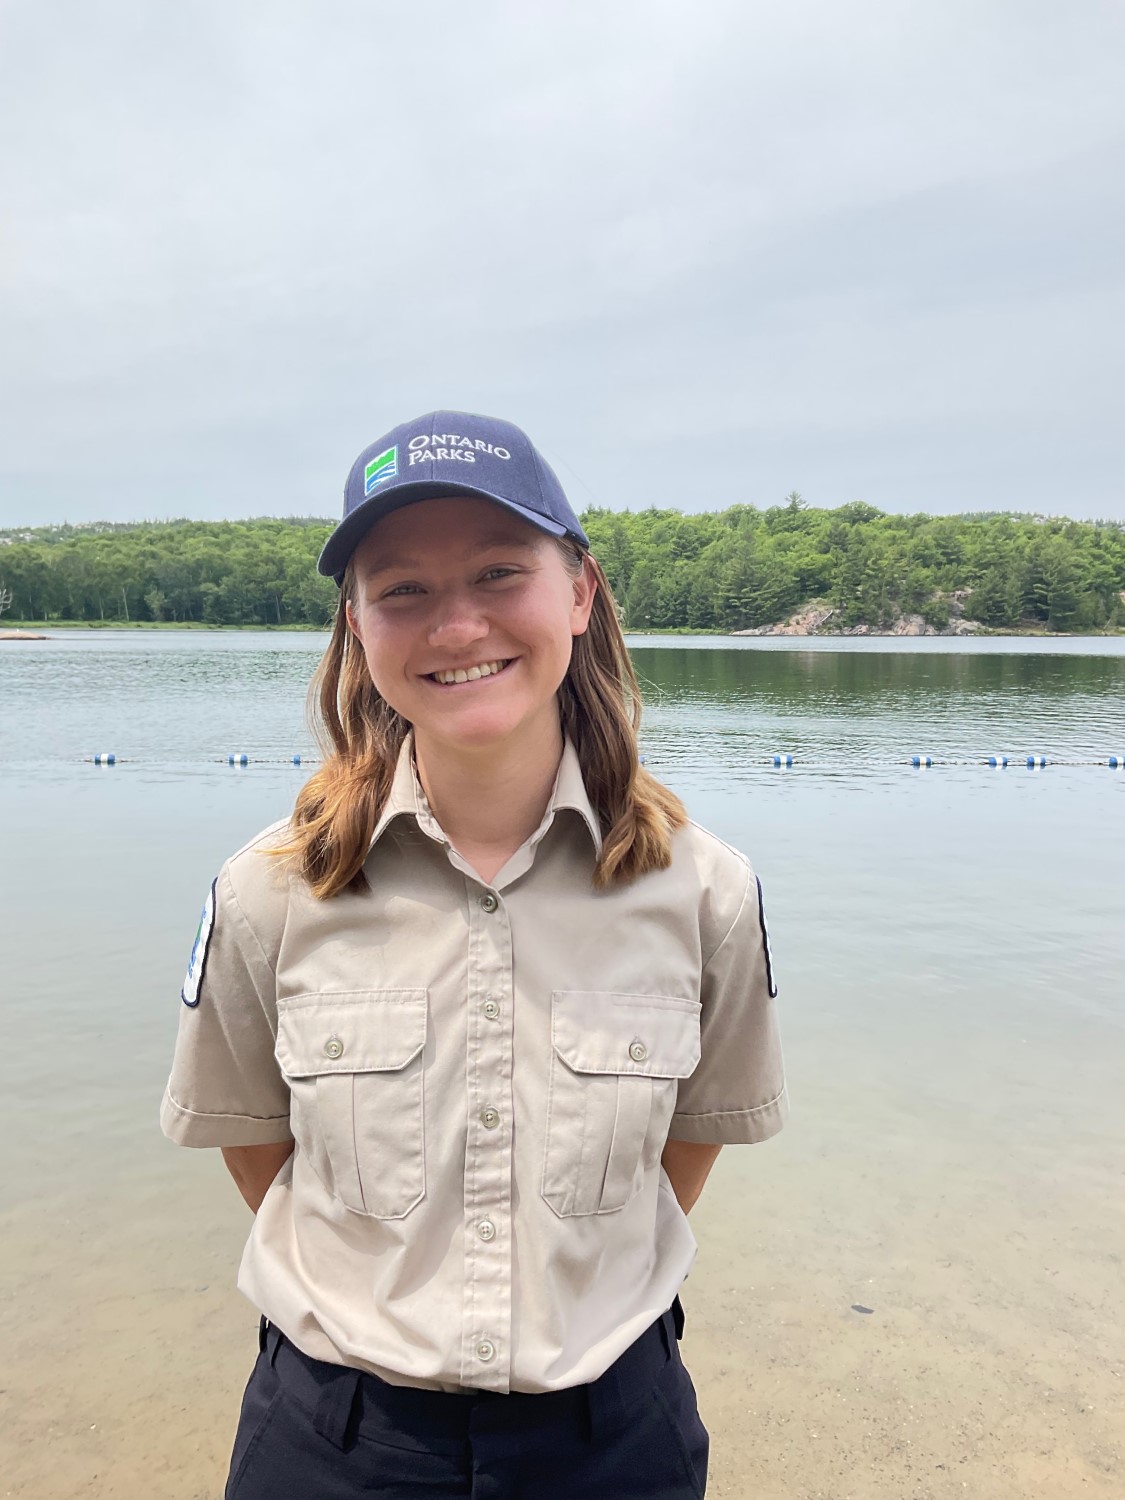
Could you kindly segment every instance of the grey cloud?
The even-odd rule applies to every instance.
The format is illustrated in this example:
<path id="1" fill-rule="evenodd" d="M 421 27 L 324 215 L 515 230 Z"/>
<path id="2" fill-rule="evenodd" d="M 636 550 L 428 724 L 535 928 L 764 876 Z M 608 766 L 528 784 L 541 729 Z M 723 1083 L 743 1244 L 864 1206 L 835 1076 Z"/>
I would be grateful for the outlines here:
<path id="1" fill-rule="evenodd" d="M 1015 508 L 1125 517 L 1120 426 L 1123 272 L 1121 27 L 1115 7 L 1017 3 L 905 7 L 889 3 L 515 5 L 221 4 L 23 3 L 0 19 L 0 184 L 9 229 L 0 262 L 0 524 L 160 515 L 333 514 L 353 454 L 386 427 L 434 404 L 488 411 L 521 421 L 559 466 L 577 504 L 711 506 L 731 498 L 770 504 L 795 486 L 816 504 L 863 498 L 892 510 Z"/>

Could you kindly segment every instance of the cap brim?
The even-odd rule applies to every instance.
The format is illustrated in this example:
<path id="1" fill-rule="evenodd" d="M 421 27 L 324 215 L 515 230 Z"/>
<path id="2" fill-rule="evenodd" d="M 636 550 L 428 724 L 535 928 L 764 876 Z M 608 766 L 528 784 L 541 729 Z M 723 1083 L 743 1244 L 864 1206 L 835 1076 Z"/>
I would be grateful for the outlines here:
<path id="1" fill-rule="evenodd" d="M 418 480 L 397 485 L 392 490 L 374 494 L 362 503 L 336 527 L 327 540 L 318 559 L 317 570 L 321 575 L 333 577 L 340 585 L 349 559 L 362 538 L 376 521 L 398 509 L 423 500 L 454 496 L 486 499 L 517 515 L 543 532 L 559 537 L 567 535 L 567 528 L 559 523 L 508 499 L 497 496 L 484 489 L 429 480 Z"/>

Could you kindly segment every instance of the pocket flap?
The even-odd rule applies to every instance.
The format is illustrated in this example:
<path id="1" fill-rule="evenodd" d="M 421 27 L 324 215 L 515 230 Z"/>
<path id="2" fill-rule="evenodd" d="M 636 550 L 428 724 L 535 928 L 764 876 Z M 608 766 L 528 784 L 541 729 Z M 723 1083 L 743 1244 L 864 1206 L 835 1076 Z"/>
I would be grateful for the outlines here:
<path id="1" fill-rule="evenodd" d="M 552 996 L 552 1043 L 559 1056 L 576 1072 L 630 1074 L 655 1077 L 688 1077 L 697 1066 L 701 1056 L 700 1023 L 701 1002 L 692 999 L 615 992 L 555 991 Z"/>
<path id="2" fill-rule="evenodd" d="M 381 990 L 320 992 L 298 995 L 279 1002 L 275 1054 L 283 1071 L 292 1077 L 393 1070 L 404 1067 L 423 1048 L 427 1030 L 427 989 L 385 989 Z"/>

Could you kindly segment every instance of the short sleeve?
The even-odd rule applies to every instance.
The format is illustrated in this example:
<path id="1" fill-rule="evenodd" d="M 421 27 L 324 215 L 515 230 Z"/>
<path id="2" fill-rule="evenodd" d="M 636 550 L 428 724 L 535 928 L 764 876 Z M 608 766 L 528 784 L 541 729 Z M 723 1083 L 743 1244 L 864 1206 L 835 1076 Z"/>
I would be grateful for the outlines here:
<path id="1" fill-rule="evenodd" d="M 236 894 L 228 860 L 215 881 L 205 903 L 181 996 L 178 1032 L 172 1068 L 160 1109 L 161 1128 L 172 1141 L 185 1146 L 230 1146 L 278 1143 L 291 1139 L 289 1091 L 274 1055 L 277 1020 L 275 969 L 264 946 L 248 920 Z"/>
<path id="2" fill-rule="evenodd" d="M 682 1080 L 668 1134 L 670 1139 L 713 1144 L 756 1143 L 780 1131 L 789 1112 L 775 1002 L 776 990 L 760 880 L 746 864 L 746 881 L 741 904 L 731 926 L 705 965 L 701 978 L 701 1060 L 690 1078 Z"/>

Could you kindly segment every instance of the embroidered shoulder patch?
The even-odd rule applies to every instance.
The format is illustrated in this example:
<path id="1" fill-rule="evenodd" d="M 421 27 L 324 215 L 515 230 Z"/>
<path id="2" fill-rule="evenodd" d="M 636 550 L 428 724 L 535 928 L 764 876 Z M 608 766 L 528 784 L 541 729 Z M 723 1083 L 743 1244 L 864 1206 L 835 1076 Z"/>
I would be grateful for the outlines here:
<path id="1" fill-rule="evenodd" d="M 774 975 L 772 955 L 764 907 L 764 900 L 761 881 L 759 877 L 755 876 L 757 884 L 759 912 L 760 922 L 762 930 L 767 973 L 768 991 L 770 998 L 776 998 L 778 993 Z"/>
<path id="2" fill-rule="evenodd" d="M 181 991 L 181 998 L 184 1004 L 192 1008 L 198 1006 L 200 999 L 200 989 L 204 975 L 208 950 L 214 924 L 216 881 L 212 883 L 204 904 L 191 952 L 186 976 Z"/>

